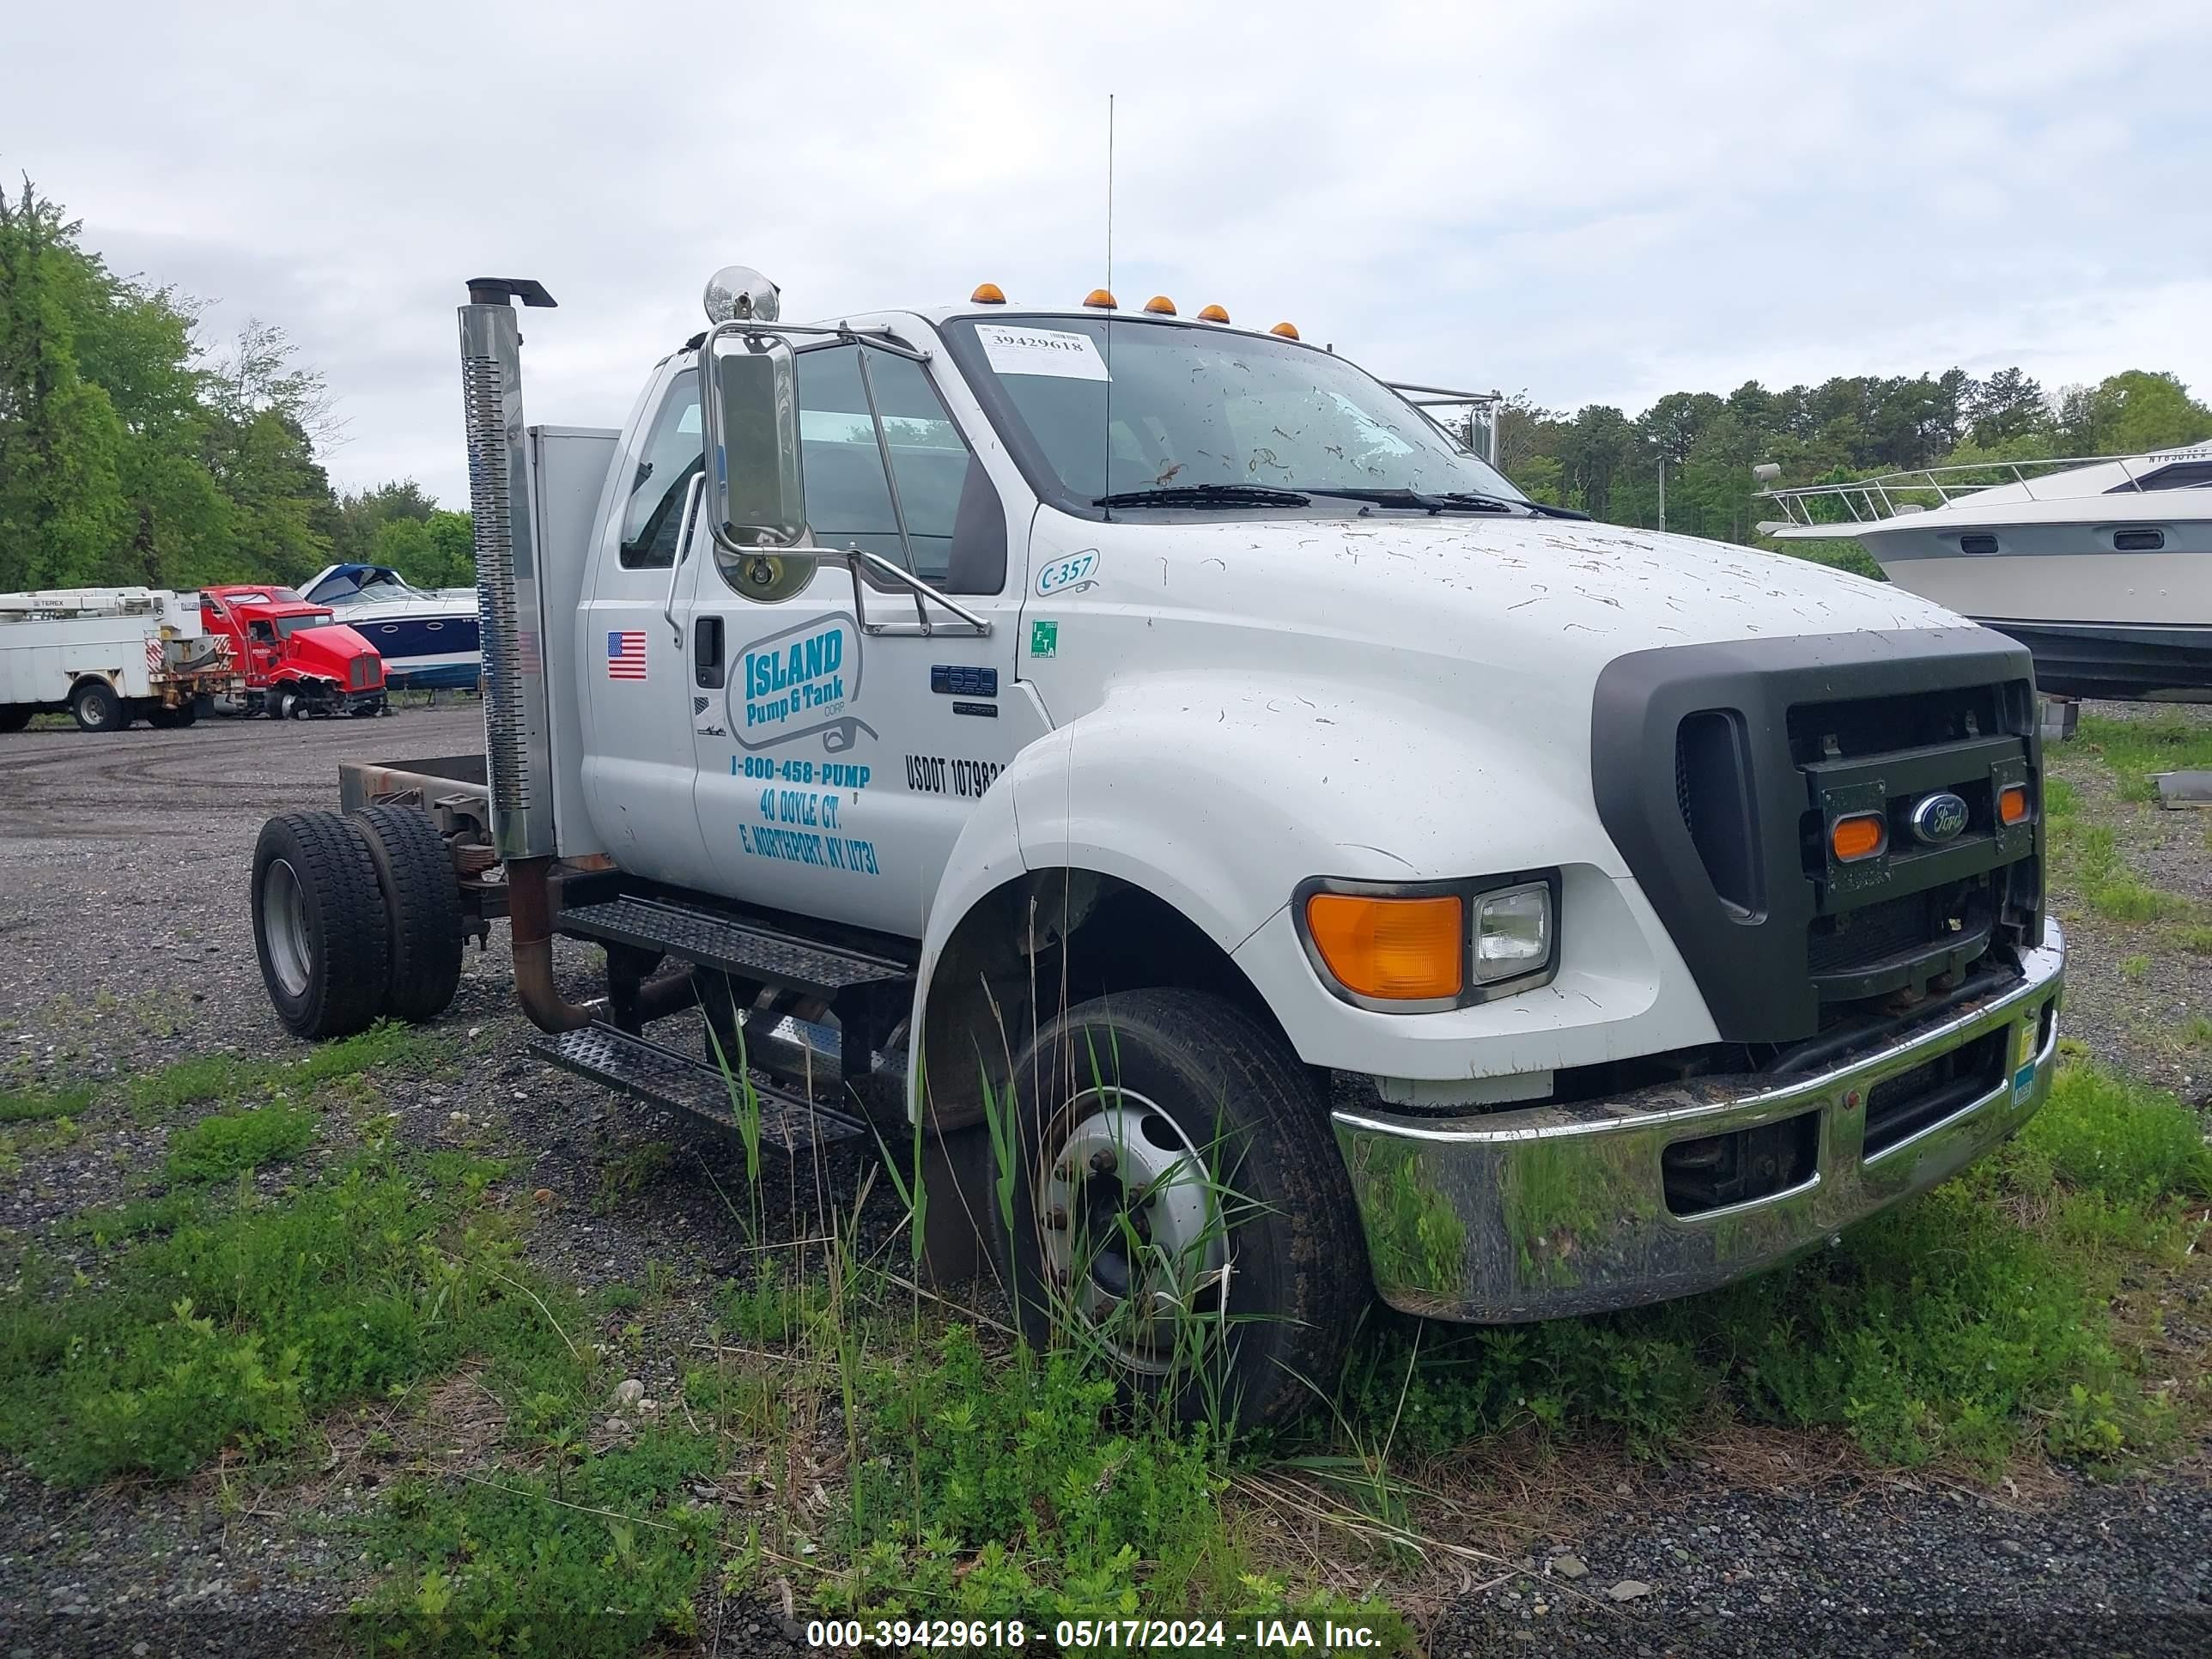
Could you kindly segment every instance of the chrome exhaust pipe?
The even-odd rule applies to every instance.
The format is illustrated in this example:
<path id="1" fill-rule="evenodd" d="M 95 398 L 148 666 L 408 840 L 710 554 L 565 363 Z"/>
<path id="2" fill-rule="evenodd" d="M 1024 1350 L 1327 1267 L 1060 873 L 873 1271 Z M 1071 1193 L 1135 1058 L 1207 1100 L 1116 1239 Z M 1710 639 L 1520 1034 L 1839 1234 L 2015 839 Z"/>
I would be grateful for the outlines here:
<path id="1" fill-rule="evenodd" d="M 519 318 L 511 301 L 548 308 L 556 303 L 542 285 L 531 279 L 480 277 L 468 282 L 469 303 L 459 308 L 464 398 L 477 583 L 487 760 L 494 848 L 502 861 L 550 857 L 555 854 L 550 725 L 534 531 L 527 509 L 529 464 L 520 376 Z"/>

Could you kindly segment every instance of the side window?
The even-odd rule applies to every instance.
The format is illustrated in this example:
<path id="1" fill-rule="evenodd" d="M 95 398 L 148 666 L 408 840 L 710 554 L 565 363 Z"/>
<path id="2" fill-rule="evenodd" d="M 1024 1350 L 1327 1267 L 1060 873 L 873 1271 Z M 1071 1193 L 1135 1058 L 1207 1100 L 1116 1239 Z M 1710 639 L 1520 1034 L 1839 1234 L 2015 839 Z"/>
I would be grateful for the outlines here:
<path id="1" fill-rule="evenodd" d="M 687 369 L 675 378 L 653 421 L 623 515 L 620 564 L 626 568 L 667 568 L 674 562 L 684 498 L 690 479 L 703 468 L 703 444 L 696 372 Z"/>
<path id="2" fill-rule="evenodd" d="M 996 592 L 1003 582 L 1006 542 L 1003 511 L 995 492 L 919 364 L 889 352 L 872 351 L 866 368 L 898 491 L 895 510 L 860 372 L 859 346 L 843 345 L 805 350 L 798 356 L 800 433 L 809 527 L 818 544 L 839 549 L 854 544 L 899 564 L 907 562 L 898 528 L 902 513 L 915 575 L 952 592 Z"/>

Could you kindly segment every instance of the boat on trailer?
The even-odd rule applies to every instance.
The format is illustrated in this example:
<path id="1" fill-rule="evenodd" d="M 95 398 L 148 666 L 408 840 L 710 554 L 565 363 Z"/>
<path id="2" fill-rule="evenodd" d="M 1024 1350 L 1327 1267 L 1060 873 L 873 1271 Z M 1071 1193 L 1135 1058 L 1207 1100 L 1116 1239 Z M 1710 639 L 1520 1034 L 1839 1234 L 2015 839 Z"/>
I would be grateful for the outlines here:
<path id="1" fill-rule="evenodd" d="M 2040 690 L 2060 696 L 2212 702 L 2212 443 L 2140 454 L 1915 469 L 1860 481 L 1761 491 L 1784 514 L 1758 528 L 1778 541 L 1856 539 L 1894 583 L 2017 639 L 2033 653 Z"/>
<path id="2" fill-rule="evenodd" d="M 311 603 L 331 606 L 338 620 L 365 636 L 383 658 L 389 684 L 416 689 L 475 688 L 481 671 L 477 593 L 474 588 L 420 589 L 388 567 L 349 562 L 327 567 L 306 586 L 304 597 Z"/>

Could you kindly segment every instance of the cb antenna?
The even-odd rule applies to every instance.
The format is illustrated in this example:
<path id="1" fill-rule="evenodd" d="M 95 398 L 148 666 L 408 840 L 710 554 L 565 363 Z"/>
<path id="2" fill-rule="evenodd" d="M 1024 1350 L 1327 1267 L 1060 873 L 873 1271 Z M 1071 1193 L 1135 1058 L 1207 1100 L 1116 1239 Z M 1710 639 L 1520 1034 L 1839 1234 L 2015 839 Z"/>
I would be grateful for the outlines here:
<path id="1" fill-rule="evenodd" d="M 1115 96 L 1109 91 L 1107 130 L 1105 250 L 1105 289 L 1109 301 L 1103 330 L 1104 356 L 1107 375 L 1102 434 L 1102 495 L 1112 495 L 1111 471 L 1111 400 L 1112 397 L 1111 327 L 1114 318 L 1112 262 L 1114 176 L 1114 136 Z M 1110 503 L 1103 508 L 1106 520 L 1111 521 L 1112 511 Z"/>

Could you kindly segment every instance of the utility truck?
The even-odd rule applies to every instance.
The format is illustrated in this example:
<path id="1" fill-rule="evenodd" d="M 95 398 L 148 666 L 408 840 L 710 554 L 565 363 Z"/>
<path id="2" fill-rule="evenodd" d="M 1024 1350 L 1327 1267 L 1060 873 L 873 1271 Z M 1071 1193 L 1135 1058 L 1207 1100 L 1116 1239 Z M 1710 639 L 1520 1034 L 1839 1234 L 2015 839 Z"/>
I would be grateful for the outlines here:
<path id="1" fill-rule="evenodd" d="M 202 628 L 198 599 L 193 594 L 136 586 L 46 590 L 0 595 L 0 732 L 21 731 L 40 712 L 68 712 L 85 732 L 120 732 L 142 717 L 158 728 L 189 726 L 215 698 L 234 695 L 242 684 L 222 641 Z"/>
<path id="2" fill-rule="evenodd" d="M 534 281 L 477 279 L 459 316 L 487 695 L 483 753 L 342 769 L 341 811 L 271 819 L 251 877 L 261 963 L 279 1016 L 303 1036 L 437 1013 L 452 994 L 464 934 L 507 919 L 517 992 L 550 1060 L 595 1081 L 732 1131 L 732 1067 L 769 1145 L 920 1146 L 932 1218 L 985 1218 L 1026 1327 L 1079 1321 L 1134 1384 L 1269 1417 L 1328 1382 L 1369 1299 L 1449 1321 L 1525 1322 L 1681 1297 L 1769 1267 L 1949 1176 L 2019 1128 L 2049 1089 L 2063 950 L 2044 901 L 2043 777 L 2030 659 L 2013 643 L 1899 589 L 1747 549 L 1602 525 L 1528 500 L 1411 399 L 1290 327 L 1242 328 L 1219 307 L 1015 307 L 988 284 L 966 305 L 787 325 L 773 284 L 734 267 L 708 285 L 708 327 L 658 361 L 620 429 L 526 422 L 517 307 L 553 303 Z M 556 935 L 605 947 L 595 994 L 555 974 Z"/>

